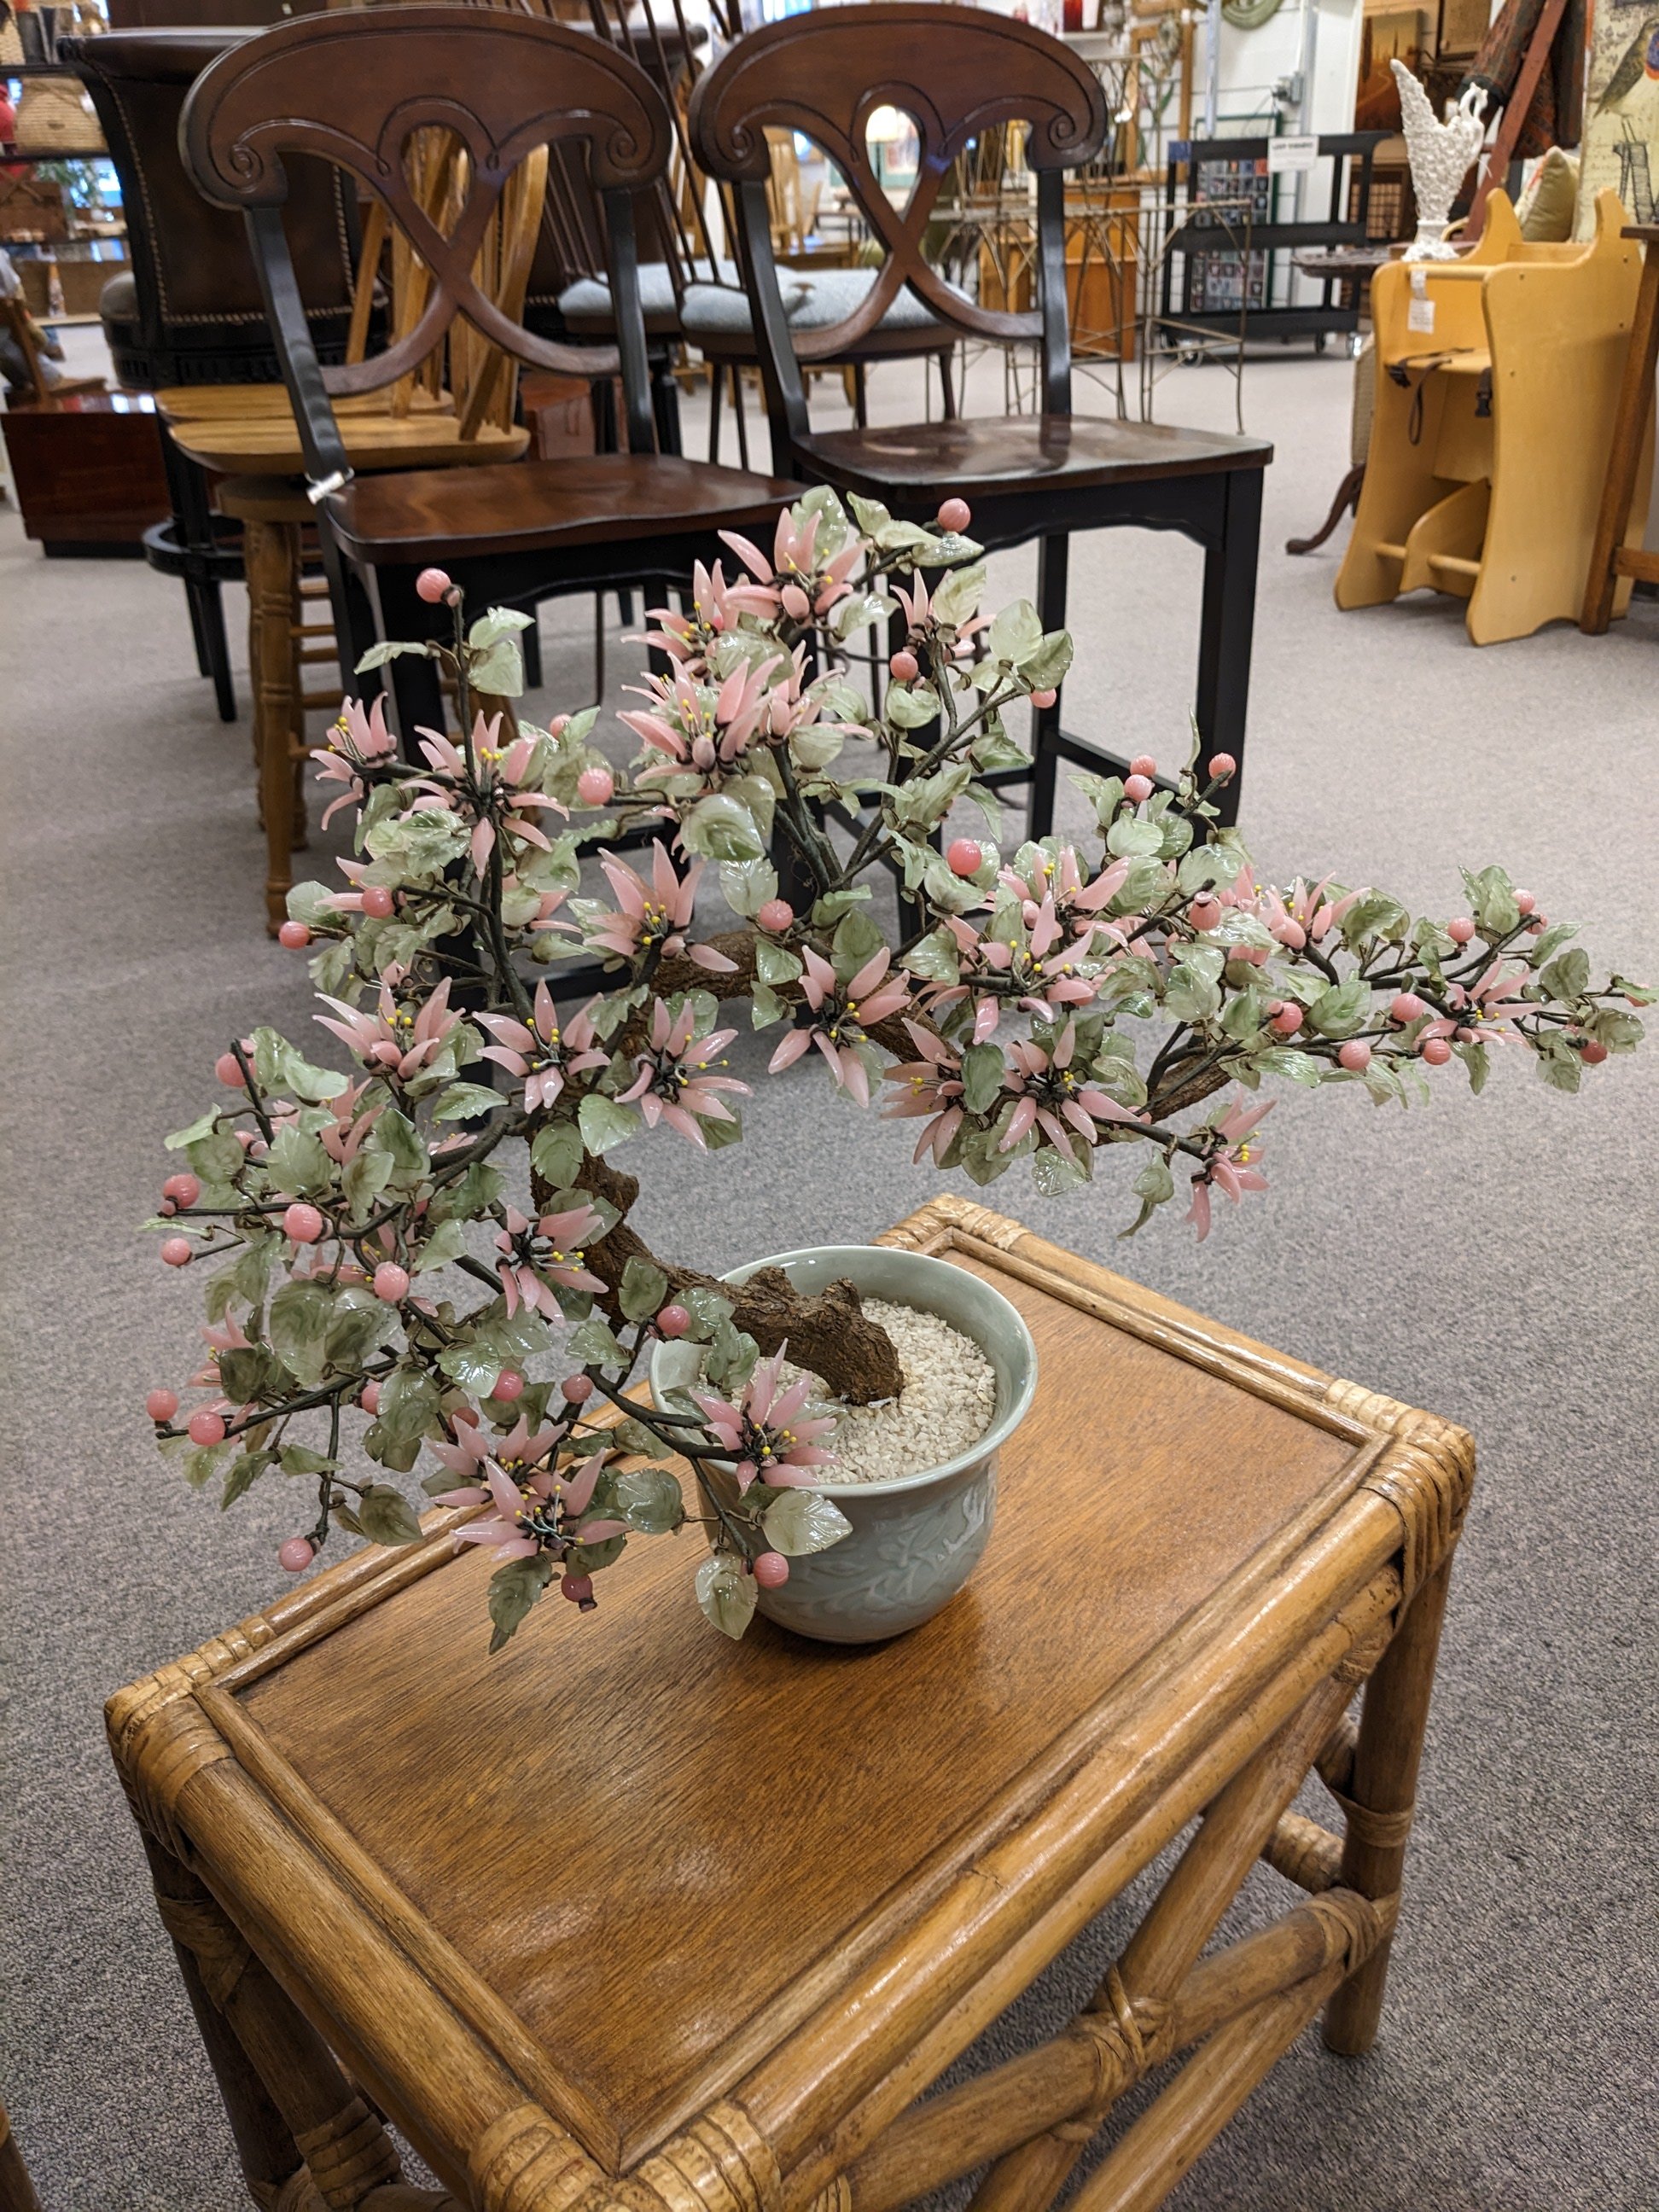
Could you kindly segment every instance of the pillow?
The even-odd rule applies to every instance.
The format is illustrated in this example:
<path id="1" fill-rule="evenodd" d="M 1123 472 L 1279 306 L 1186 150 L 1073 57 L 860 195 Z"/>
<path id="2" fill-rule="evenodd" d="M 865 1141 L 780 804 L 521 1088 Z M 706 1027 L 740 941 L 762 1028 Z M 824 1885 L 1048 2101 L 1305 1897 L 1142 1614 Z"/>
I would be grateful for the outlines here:
<path id="1" fill-rule="evenodd" d="M 1567 242 L 1572 236 L 1579 173 L 1579 158 L 1559 147 L 1551 147 L 1540 161 L 1517 210 L 1522 238 L 1528 242 Z"/>

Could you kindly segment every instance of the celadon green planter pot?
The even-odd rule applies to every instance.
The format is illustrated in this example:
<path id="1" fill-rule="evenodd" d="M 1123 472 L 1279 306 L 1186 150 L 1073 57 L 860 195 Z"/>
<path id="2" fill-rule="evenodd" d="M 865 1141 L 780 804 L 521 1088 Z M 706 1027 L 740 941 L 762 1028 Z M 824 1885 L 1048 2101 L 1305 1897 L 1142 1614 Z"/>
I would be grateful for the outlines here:
<path id="1" fill-rule="evenodd" d="M 996 1509 L 998 1453 L 1030 1408 L 1038 1374 L 1035 1346 L 1021 1315 L 1000 1292 L 968 1271 L 933 1256 L 878 1245 L 809 1248 L 753 1261 L 721 1279 L 737 1286 L 763 1267 L 781 1267 L 800 1293 L 811 1297 L 836 1280 L 849 1279 L 863 1296 L 934 1313 L 979 1344 L 996 1371 L 995 1413 L 990 1430 L 966 1454 L 879 1483 L 814 1484 L 851 1522 L 850 1533 L 824 1552 L 792 1558 L 789 1581 L 780 1589 L 757 1592 L 759 1611 L 796 1633 L 842 1644 L 883 1641 L 921 1625 L 941 1609 L 968 1580 L 988 1541 Z M 656 1404 L 666 1409 L 668 1391 L 685 1387 L 695 1348 L 683 1342 L 659 1346 L 652 1358 L 650 1381 Z"/>

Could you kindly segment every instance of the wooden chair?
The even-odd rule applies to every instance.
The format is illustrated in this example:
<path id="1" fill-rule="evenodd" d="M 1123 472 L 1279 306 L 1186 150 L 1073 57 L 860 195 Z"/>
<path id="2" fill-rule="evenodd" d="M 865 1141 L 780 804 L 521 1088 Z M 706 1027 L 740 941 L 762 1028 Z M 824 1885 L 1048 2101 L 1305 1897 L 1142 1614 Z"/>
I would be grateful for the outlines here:
<path id="1" fill-rule="evenodd" d="M 690 96 L 705 65 L 708 37 L 686 15 L 684 0 L 656 0 L 641 21 L 631 0 L 590 0 L 592 23 L 600 34 L 637 55 L 667 100 L 675 137 L 669 167 L 652 196 L 648 216 L 655 249 L 664 259 L 641 267 L 647 323 L 701 354 L 710 372 L 712 392 L 708 453 L 719 459 L 723 396 L 730 390 L 741 465 L 750 462 L 742 381 L 760 362 L 750 299 L 739 267 L 734 222 L 726 196 L 714 190 L 693 151 L 686 123 Z M 957 411 L 951 358 L 957 334 L 912 296 L 896 297 L 847 348 L 822 359 L 844 382 L 858 422 L 866 421 L 868 368 L 883 360 L 923 359 L 937 368 L 946 418 Z M 840 325 L 871 291 L 874 272 L 826 258 L 819 267 L 793 267 L 786 281 L 786 309 L 793 329 L 815 331 Z M 567 288 L 559 306 L 572 332 L 610 335 L 610 301 L 602 280 L 591 276 Z M 743 36 L 738 0 L 711 0 L 712 25 L 724 44 Z M 516 0 L 528 8 L 562 7 L 565 0 Z"/>
<path id="2" fill-rule="evenodd" d="M 1371 281 L 1376 367 L 1374 410 L 1364 483 L 1334 597 L 1342 610 L 1384 604 L 1412 590 L 1432 589 L 1468 601 L 1467 634 L 1480 646 L 1527 635 L 1551 620 L 1579 620 L 1639 283 L 1639 248 L 1620 235 L 1624 211 L 1611 191 L 1597 196 L 1595 238 L 1589 243 L 1525 242 L 1506 195 L 1492 193 L 1480 244 L 1457 263 L 1389 264 Z M 1619 528 L 1639 545 L 1647 508 L 1646 474 Z"/>
<path id="3" fill-rule="evenodd" d="M 24 300 L 19 295 L 0 295 L 0 322 L 9 330 L 21 354 L 32 388 L 24 403 L 49 409 L 64 398 L 74 394 L 102 393 L 106 387 L 102 375 L 79 377 L 62 375 L 50 381 L 38 329 Z"/>
<path id="4" fill-rule="evenodd" d="M 1587 635 L 1604 635 L 1615 611 L 1622 614 L 1627 607 L 1632 580 L 1659 584 L 1659 554 L 1642 550 L 1651 464 L 1656 365 L 1659 359 L 1659 225 L 1627 226 L 1620 235 L 1643 246 L 1643 266 L 1613 423 L 1607 474 L 1593 541 L 1580 628 Z"/>
<path id="5" fill-rule="evenodd" d="M 973 506 L 973 535 L 990 548 L 1040 543 L 1038 607 L 1047 629 L 1065 624 L 1069 538 L 1075 532 L 1127 526 L 1176 530 L 1201 543 L 1206 554 L 1195 709 L 1205 750 L 1223 750 L 1243 760 L 1262 473 L 1273 450 L 1264 441 L 1146 423 L 1073 416 L 1065 255 L 1065 176 L 1097 154 L 1109 126 L 1103 90 L 1093 71 L 1045 33 L 978 9 L 923 0 L 892 0 L 879 8 L 833 9 L 776 21 L 743 38 L 697 84 L 689 124 L 697 161 L 736 191 L 744 251 L 757 310 L 776 471 L 877 498 L 905 519 L 930 520 L 944 497 L 959 494 Z M 866 338 L 905 289 L 940 320 L 981 340 L 1041 346 L 1042 414 L 815 433 L 802 387 L 801 365 L 833 357 Z M 923 258 L 921 240 L 952 162 L 980 133 L 1015 120 L 1030 125 L 1025 159 L 1036 177 L 1040 307 L 1023 313 L 983 307 L 951 284 Z M 874 284 L 854 311 L 826 330 L 791 330 L 770 239 L 769 129 L 796 130 L 817 143 L 840 171 L 886 256 Z M 998 772 L 1004 782 L 1030 781 L 1032 834 L 1049 829 L 1059 759 L 1110 772 L 1124 763 L 1062 731 L 1058 703 L 1035 715 L 1033 767 Z M 877 104 L 896 105 L 915 118 L 921 143 L 916 185 L 903 211 L 895 209 L 878 179 L 864 132 Z M 1226 787 L 1224 819 L 1235 818 L 1239 778 Z"/>
<path id="6" fill-rule="evenodd" d="M 526 14 L 453 4 L 388 7 L 295 20 L 276 26 L 213 65 L 192 92 L 182 124 L 186 156 L 208 197 L 245 211 L 298 425 L 339 619 L 387 639 L 441 635 L 450 617 L 416 594 L 419 570 L 441 561 L 474 604 L 532 608 L 544 599 L 688 576 L 694 561 L 720 555 L 719 529 L 764 525 L 791 490 L 787 483 L 656 453 L 635 246 L 633 194 L 650 189 L 666 165 L 672 135 L 663 100 L 635 61 L 592 36 Z M 385 390 L 416 368 L 459 319 L 515 361 L 589 376 L 622 368 L 630 451 L 574 460 L 360 475 L 350 459 L 350 427 L 331 402 Z M 309 340 L 283 226 L 285 151 L 325 151 L 384 200 L 388 222 L 427 270 L 431 292 L 416 323 L 379 356 L 332 371 L 319 368 Z M 610 234 L 618 352 L 599 356 L 536 337 L 485 296 L 473 268 L 477 248 L 515 169 L 539 148 L 583 143 Z M 460 209 L 447 234 L 413 195 L 400 158 L 412 134 L 432 125 L 454 133 L 465 161 Z M 393 661 L 390 689 L 404 737 L 441 711 L 433 664 L 422 655 Z"/>

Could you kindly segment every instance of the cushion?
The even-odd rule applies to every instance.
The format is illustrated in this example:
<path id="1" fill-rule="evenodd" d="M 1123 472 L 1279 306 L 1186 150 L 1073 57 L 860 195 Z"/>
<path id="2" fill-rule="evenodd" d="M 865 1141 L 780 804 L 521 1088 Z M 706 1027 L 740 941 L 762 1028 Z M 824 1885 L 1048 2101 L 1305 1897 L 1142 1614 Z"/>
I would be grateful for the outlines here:
<path id="1" fill-rule="evenodd" d="M 779 270 L 787 323 L 793 331 L 813 331 L 837 324 L 852 313 L 868 295 L 879 272 L 860 269 L 815 270 L 795 269 Z M 748 331 L 751 327 L 749 301 L 744 293 L 702 285 L 688 289 L 682 313 L 682 325 L 689 338 L 701 331 L 726 334 Z M 887 331 L 939 330 L 941 326 L 931 311 L 907 289 L 902 290 L 882 317 L 878 328 Z"/>
<path id="2" fill-rule="evenodd" d="M 129 268 L 106 283 L 100 295 L 99 313 L 101 321 L 107 323 L 135 322 L 138 313 L 136 282 Z"/>
<path id="3" fill-rule="evenodd" d="M 1551 147 L 1539 164 L 1517 210 L 1522 240 L 1531 242 L 1564 243 L 1572 238 L 1579 178 L 1579 158 L 1559 147 Z"/>
<path id="4" fill-rule="evenodd" d="M 568 319 L 610 316 L 611 294 L 608 276 L 590 276 L 575 281 L 559 294 L 556 304 L 561 313 Z M 642 311 L 647 317 L 672 313 L 676 307 L 676 295 L 670 267 L 663 262 L 641 263 L 639 277 Z M 706 258 L 693 264 L 692 281 L 738 287 L 741 281 L 736 264 L 723 258 L 712 266 Z"/>

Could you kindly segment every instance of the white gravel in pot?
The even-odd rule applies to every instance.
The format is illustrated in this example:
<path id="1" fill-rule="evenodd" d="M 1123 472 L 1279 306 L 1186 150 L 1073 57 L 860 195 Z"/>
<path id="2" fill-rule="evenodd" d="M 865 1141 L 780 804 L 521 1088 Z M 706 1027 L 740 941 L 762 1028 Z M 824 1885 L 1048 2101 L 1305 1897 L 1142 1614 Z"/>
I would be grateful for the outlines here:
<path id="1" fill-rule="evenodd" d="M 884 1329 L 893 1344 L 905 1381 L 897 1398 L 872 1406 L 843 1409 L 831 1444 L 836 1462 L 823 1471 L 827 1486 L 884 1481 L 922 1472 L 969 1450 L 993 1426 L 996 1403 L 996 1370 L 978 1344 L 937 1315 L 896 1303 L 865 1297 L 863 1312 Z M 811 1371 L 786 1362 L 782 1372 L 785 1382 Z"/>

